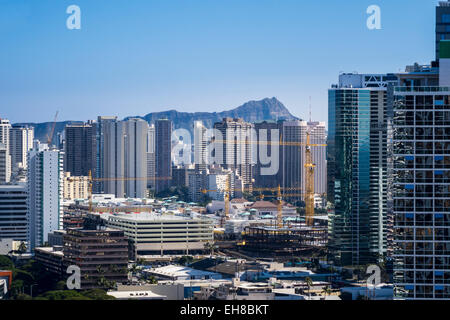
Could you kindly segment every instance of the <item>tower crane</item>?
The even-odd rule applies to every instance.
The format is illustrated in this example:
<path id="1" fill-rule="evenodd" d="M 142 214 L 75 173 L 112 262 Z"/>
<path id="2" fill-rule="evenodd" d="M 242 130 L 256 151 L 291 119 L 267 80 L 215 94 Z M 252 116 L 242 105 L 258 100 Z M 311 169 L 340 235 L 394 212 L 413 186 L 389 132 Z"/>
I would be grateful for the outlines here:
<path id="1" fill-rule="evenodd" d="M 307 136 L 307 140 L 305 154 L 305 168 L 306 182 L 305 180 L 306 188 L 305 198 L 306 210 L 306 223 L 308 226 L 312 226 L 314 222 L 313 220 L 314 216 L 314 207 L 315 209 L 314 200 L 314 174 L 316 165 L 313 162 L 311 149 L 310 138 L 310 134 L 308 131 Z"/>
<path id="2" fill-rule="evenodd" d="M 300 195 L 305 197 L 306 210 L 306 223 L 308 226 L 312 226 L 314 222 L 314 174 L 316 166 L 313 161 L 312 151 L 312 147 L 326 147 L 328 144 L 311 144 L 311 131 L 306 131 L 306 143 L 302 142 L 283 142 L 280 135 L 280 141 L 275 142 L 269 141 L 250 141 L 246 140 L 238 141 L 230 141 L 230 143 L 257 144 L 277 145 L 286 146 L 300 146 L 305 147 L 305 182 L 306 190 Z M 302 190 L 298 188 L 283 188 L 279 187 L 277 188 L 271 188 L 253 189 L 253 191 L 266 191 L 279 192 L 281 195 L 281 189 Z M 282 226 L 281 209 L 278 209 L 278 225 L 280 225 L 280 219 Z M 284 194 L 284 197 L 289 197 L 298 196 L 298 194 Z M 216 141 L 216 143 L 227 143 L 226 139 L 221 141 Z M 277 193 L 277 203 L 279 207 L 280 197 Z M 205 193 L 217 190 L 201 190 Z"/>

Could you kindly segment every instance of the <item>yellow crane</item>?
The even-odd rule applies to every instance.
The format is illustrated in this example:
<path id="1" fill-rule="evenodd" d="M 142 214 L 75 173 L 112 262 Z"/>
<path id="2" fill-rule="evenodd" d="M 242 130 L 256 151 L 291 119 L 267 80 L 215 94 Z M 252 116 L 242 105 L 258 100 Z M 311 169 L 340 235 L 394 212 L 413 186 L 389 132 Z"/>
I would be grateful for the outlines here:
<path id="1" fill-rule="evenodd" d="M 290 191 L 301 190 L 301 188 L 294 187 L 288 188 L 281 188 L 281 185 L 276 188 L 254 188 L 253 191 L 261 191 L 276 192 L 277 216 L 277 224 L 278 228 L 283 228 L 282 209 L 283 202 L 282 199 L 283 196 L 281 190 Z M 227 221 L 229 218 L 229 206 L 230 198 L 229 196 L 230 190 L 226 188 L 225 193 L 225 216 Z M 297 197 L 304 196 L 304 193 L 286 193 L 283 197 Z M 210 190 L 202 189 L 201 192 L 205 194 L 209 192 L 216 192 L 219 190 Z M 273 197 L 275 196 L 265 195 L 262 194 L 258 196 L 262 201 L 266 197 Z M 235 191 L 245 191 L 249 189 L 232 189 Z"/>
<path id="2" fill-rule="evenodd" d="M 225 191 L 224 196 L 224 221 L 222 225 L 224 225 L 226 220 L 229 220 L 230 199 L 230 194 L 231 190 L 230 185 L 230 180 L 228 175 L 227 175 Z"/>
<path id="3" fill-rule="evenodd" d="M 280 230 L 283 226 L 282 211 L 282 200 L 281 189 L 280 184 L 277 189 L 277 226 Z"/>
<path id="4" fill-rule="evenodd" d="M 314 194 L 315 196 L 314 187 L 314 174 L 316 165 L 313 162 L 311 149 L 310 138 L 310 132 L 307 133 L 307 138 L 305 154 L 305 173 L 306 177 L 305 182 L 306 186 L 305 199 L 306 209 L 305 207 L 306 217 L 306 224 L 311 227 L 314 223 L 314 207 L 315 209 L 314 200 Z"/>
<path id="5" fill-rule="evenodd" d="M 326 147 L 328 144 L 311 144 L 311 134 L 308 130 L 306 133 L 306 143 L 300 142 L 283 142 L 280 135 L 280 141 L 272 142 L 274 141 L 267 141 L 229 140 L 231 141 L 223 140 L 214 141 L 217 143 L 232 143 L 237 144 L 237 143 L 261 145 L 262 144 L 288 146 L 301 146 L 305 147 L 305 182 L 306 190 L 301 194 L 284 194 L 284 197 L 304 196 L 305 198 L 306 224 L 311 227 L 314 223 L 314 174 L 316 166 L 313 161 L 312 151 L 312 147 Z M 253 191 L 269 191 L 273 192 L 276 191 L 281 195 L 281 189 L 288 190 L 301 190 L 301 188 L 279 188 L 267 188 L 253 189 Z M 277 194 L 278 214 L 277 220 L 280 227 L 280 220 L 282 226 L 282 209 L 279 204 L 281 196 Z M 205 193 L 216 190 L 201 190 Z"/>

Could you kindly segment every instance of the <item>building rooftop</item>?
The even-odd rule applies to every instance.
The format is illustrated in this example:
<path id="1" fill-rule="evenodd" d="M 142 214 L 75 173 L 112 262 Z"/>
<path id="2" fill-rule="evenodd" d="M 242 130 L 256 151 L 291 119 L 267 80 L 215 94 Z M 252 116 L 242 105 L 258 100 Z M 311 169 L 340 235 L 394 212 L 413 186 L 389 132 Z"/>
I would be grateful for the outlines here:
<path id="1" fill-rule="evenodd" d="M 215 276 L 215 277 L 219 276 L 218 273 L 206 271 L 199 270 L 182 266 L 171 265 L 162 267 L 159 268 L 149 269 L 146 271 L 163 276 L 175 278 L 184 277 L 197 277 L 195 278 L 209 276 L 211 277 Z"/>
<path id="2" fill-rule="evenodd" d="M 251 204 L 250 208 L 255 209 L 263 209 L 270 208 L 277 209 L 277 205 L 274 204 L 274 203 L 267 201 L 257 201 L 252 205 Z"/>
<path id="3" fill-rule="evenodd" d="M 132 213 L 128 214 L 124 213 L 114 213 L 112 214 L 108 213 L 102 215 L 102 218 L 108 219 L 117 218 L 121 220 L 131 221 L 136 222 L 136 221 L 143 222 L 167 221 L 184 221 L 205 220 L 201 218 L 177 214 L 165 214 L 153 212 L 149 213 L 150 212 L 143 212 L 141 213 Z"/>
<path id="4" fill-rule="evenodd" d="M 36 250 L 34 251 L 39 251 L 49 253 L 60 256 L 64 256 L 63 250 L 58 250 L 57 248 L 53 247 L 38 247 L 34 249 Z"/>
<path id="5" fill-rule="evenodd" d="M 108 291 L 107 294 L 116 298 L 117 299 L 148 299 L 148 300 L 152 299 L 159 300 L 165 299 L 168 297 L 166 296 L 160 295 L 155 293 L 151 291 Z"/>

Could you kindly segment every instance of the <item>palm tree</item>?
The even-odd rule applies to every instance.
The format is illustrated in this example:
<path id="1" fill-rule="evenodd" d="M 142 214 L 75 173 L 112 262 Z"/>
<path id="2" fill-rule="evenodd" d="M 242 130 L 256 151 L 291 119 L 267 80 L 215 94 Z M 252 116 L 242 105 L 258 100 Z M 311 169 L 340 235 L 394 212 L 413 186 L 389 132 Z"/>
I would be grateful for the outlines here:
<path id="1" fill-rule="evenodd" d="M 215 246 L 214 242 L 206 242 L 204 245 L 204 249 L 210 253 L 210 254 L 211 259 L 214 253 L 214 250 Z"/>
<path id="2" fill-rule="evenodd" d="M 322 294 L 323 292 L 326 298 L 327 295 L 331 295 L 332 291 L 331 289 L 328 285 L 323 289 Z"/>
<path id="3" fill-rule="evenodd" d="M 18 253 L 21 254 L 25 253 L 27 250 L 27 246 L 25 242 L 21 242 L 18 248 Z"/>
<path id="4" fill-rule="evenodd" d="M 306 277 L 305 280 L 306 285 L 307 284 L 308 288 L 308 292 L 309 300 L 311 296 L 310 295 L 310 291 L 313 284 L 313 282 L 311 278 L 310 277 Z"/>
<path id="5" fill-rule="evenodd" d="M 132 264 L 132 265 L 129 270 L 132 274 L 133 275 L 135 275 L 137 273 L 138 269 L 136 264 Z"/>

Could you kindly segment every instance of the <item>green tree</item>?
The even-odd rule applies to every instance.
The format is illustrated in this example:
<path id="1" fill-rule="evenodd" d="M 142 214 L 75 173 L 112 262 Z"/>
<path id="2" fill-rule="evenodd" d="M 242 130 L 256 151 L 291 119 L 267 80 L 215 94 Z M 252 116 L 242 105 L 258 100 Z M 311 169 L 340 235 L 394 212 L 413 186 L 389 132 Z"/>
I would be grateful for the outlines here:
<path id="1" fill-rule="evenodd" d="M 107 295 L 107 293 L 105 290 L 99 289 L 92 289 L 90 290 L 89 290 L 81 292 L 83 295 L 84 296 L 92 300 L 115 300 L 115 298 L 111 296 Z"/>
<path id="2" fill-rule="evenodd" d="M 24 288 L 24 282 L 21 280 L 13 280 L 11 286 L 11 295 L 13 298 L 13 299 L 23 292 Z"/>
<path id="3" fill-rule="evenodd" d="M 184 265 L 188 265 L 194 261 L 192 260 L 194 260 L 192 256 L 182 256 L 178 261 L 179 264 Z"/>
<path id="4" fill-rule="evenodd" d="M 33 299 L 30 295 L 26 294 L 23 294 L 21 293 L 15 296 L 15 300 L 33 300 Z"/>
<path id="5" fill-rule="evenodd" d="M 147 281 L 151 284 L 156 284 L 158 283 L 157 279 L 153 276 L 150 276 Z"/>
<path id="6" fill-rule="evenodd" d="M 2 255 L 0 255 L 0 269 L 5 270 L 13 270 L 14 268 L 14 264 L 10 258 L 6 256 Z"/>
<path id="7" fill-rule="evenodd" d="M 306 277 L 305 280 L 306 285 L 307 283 L 308 290 L 308 294 L 310 300 L 311 298 L 310 291 L 313 284 L 313 282 L 311 278 L 310 277 Z"/>
<path id="8" fill-rule="evenodd" d="M 81 293 L 74 290 L 63 290 L 59 291 L 49 291 L 39 296 L 49 300 L 91 300 L 91 299 L 82 295 Z"/>
<path id="9" fill-rule="evenodd" d="M 61 281 L 57 282 L 56 287 L 55 285 L 55 290 L 65 290 L 67 285 L 65 281 Z"/>
<path id="10" fill-rule="evenodd" d="M 210 253 L 211 259 L 214 254 L 215 244 L 214 242 L 209 241 L 204 244 L 204 249 Z"/>

